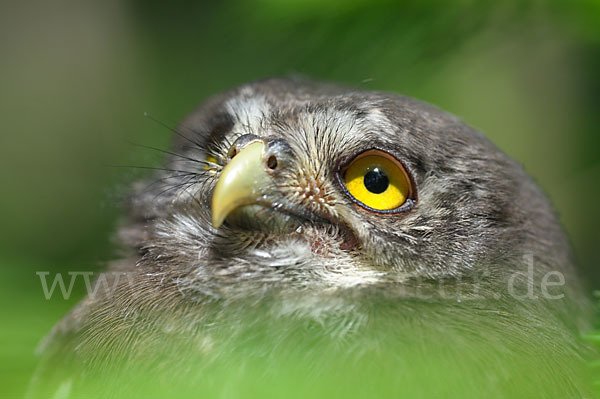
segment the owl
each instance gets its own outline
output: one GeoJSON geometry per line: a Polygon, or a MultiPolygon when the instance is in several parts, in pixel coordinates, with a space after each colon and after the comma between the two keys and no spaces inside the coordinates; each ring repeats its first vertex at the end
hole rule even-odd
{"type": "Polygon", "coordinates": [[[524,170],[477,131],[431,105],[395,94],[361,90],[298,78],[273,78],[244,85],[209,99],[177,127],[165,166],[133,186],[117,237],[123,256],[98,277],[96,288],[56,326],[42,344],[40,364],[32,382],[29,397],[398,397],[587,397],[591,392],[585,376],[585,360],[592,352],[578,337],[589,325],[590,307],[576,271],[567,240],[548,200],[524,170]]]}

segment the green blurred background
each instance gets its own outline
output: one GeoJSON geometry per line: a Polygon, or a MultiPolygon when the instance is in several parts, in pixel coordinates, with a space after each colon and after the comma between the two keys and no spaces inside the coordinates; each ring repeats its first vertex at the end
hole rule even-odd
{"type": "Polygon", "coordinates": [[[551,197],[570,236],[590,288],[600,288],[599,209],[600,184],[600,0],[497,1],[273,0],[215,2],[97,1],[1,1],[0,6],[0,185],[0,262],[3,272],[0,285],[0,397],[20,397],[35,365],[34,347],[50,328],[83,294],[83,287],[76,284],[72,298],[45,300],[36,271],[95,271],[116,255],[110,244],[120,210],[120,199],[129,183],[144,173],[132,168],[113,168],[108,165],[159,166],[161,154],[133,146],[130,142],[168,149],[171,133],[144,113],[172,126],[208,96],[244,82],[274,75],[298,74],[346,83],[367,89],[393,91],[425,100],[453,113],[488,135],[501,148],[522,163],[551,197]]]}

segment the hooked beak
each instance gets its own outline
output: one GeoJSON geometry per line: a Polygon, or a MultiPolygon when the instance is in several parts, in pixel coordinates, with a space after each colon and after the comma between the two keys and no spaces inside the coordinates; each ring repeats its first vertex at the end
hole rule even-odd
{"type": "Polygon", "coordinates": [[[265,188],[272,184],[272,178],[265,169],[264,156],[265,146],[264,142],[255,141],[246,146],[229,161],[222,171],[214,190],[211,204],[212,212],[212,223],[213,227],[218,228],[232,211],[241,206],[256,203],[265,193],[265,188]]]}

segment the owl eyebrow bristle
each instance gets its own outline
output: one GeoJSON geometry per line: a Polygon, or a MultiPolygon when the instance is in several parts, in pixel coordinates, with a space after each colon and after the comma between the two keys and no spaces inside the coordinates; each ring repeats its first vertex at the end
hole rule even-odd
{"type": "MultiPolygon", "coordinates": [[[[194,146],[202,151],[206,150],[200,143],[188,137],[182,133],[176,128],[169,125],[161,121],[155,117],[150,115],[148,112],[144,112],[143,116],[172,132],[190,143],[194,146]]],[[[183,124],[180,124],[181,127],[185,128],[191,132],[189,133],[196,133],[194,130],[183,124]]]]}
{"type": "MultiPolygon", "coordinates": [[[[199,180],[194,182],[190,181],[195,178],[206,177],[208,178],[202,181],[202,190],[207,182],[212,176],[204,171],[188,171],[176,169],[161,168],[157,167],[139,166],[110,165],[111,167],[124,168],[130,168],[150,170],[163,171],[176,173],[166,177],[157,179],[147,185],[144,191],[148,191],[158,183],[162,181],[166,182],[171,179],[182,178],[189,177],[186,181],[182,183],[174,185],[165,184],[166,188],[155,195],[151,202],[153,202],[160,196],[165,193],[179,188],[188,185],[190,186],[201,181],[199,180]]],[[[190,197],[199,203],[199,201],[192,195],[188,192],[186,187],[185,191],[190,195],[190,197]]]]}
{"type": "Polygon", "coordinates": [[[150,191],[150,188],[152,188],[157,184],[161,182],[166,182],[171,179],[183,178],[198,175],[195,173],[190,172],[186,173],[174,174],[166,177],[160,178],[158,178],[154,180],[150,183],[145,188],[146,191],[150,191]]]}
{"type": "Polygon", "coordinates": [[[163,171],[181,173],[188,173],[192,174],[201,175],[203,174],[202,171],[188,171],[184,170],[174,169],[155,167],[146,166],[126,165],[107,165],[108,167],[117,168],[126,168],[139,169],[152,170],[163,171]]]}
{"type": "Polygon", "coordinates": [[[179,188],[186,187],[178,194],[178,198],[183,191],[184,192],[189,195],[191,199],[195,201],[200,207],[201,205],[199,201],[193,194],[188,191],[189,187],[197,183],[192,181],[196,176],[190,176],[185,182],[178,184],[169,186],[165,189],[159,192],[153,197],[152,202],[153,202],[163,194],[172,190],[178,190],[179,188]]]}
{"type": "Polygon", "coordinates": [[[125,140],[131,145],[139,147],[152,150],[169,155],[175,156],[189,161],[192,162],[198,163],[207,166],[211,165],[214,163],[193,158],[177,153],[171,151],[165,150],[159,148],[132,142],[133,141],[125,140]]]}

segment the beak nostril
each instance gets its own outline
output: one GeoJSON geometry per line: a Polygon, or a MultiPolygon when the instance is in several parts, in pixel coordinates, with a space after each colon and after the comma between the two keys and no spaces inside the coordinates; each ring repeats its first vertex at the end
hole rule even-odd
{"type": "Polygon", "coordinates": [[[271,169],[273,170],[277,168],[278,164],[277,158],[273,155],[271,155],[267,160],[267,166],[271,169]]]}

